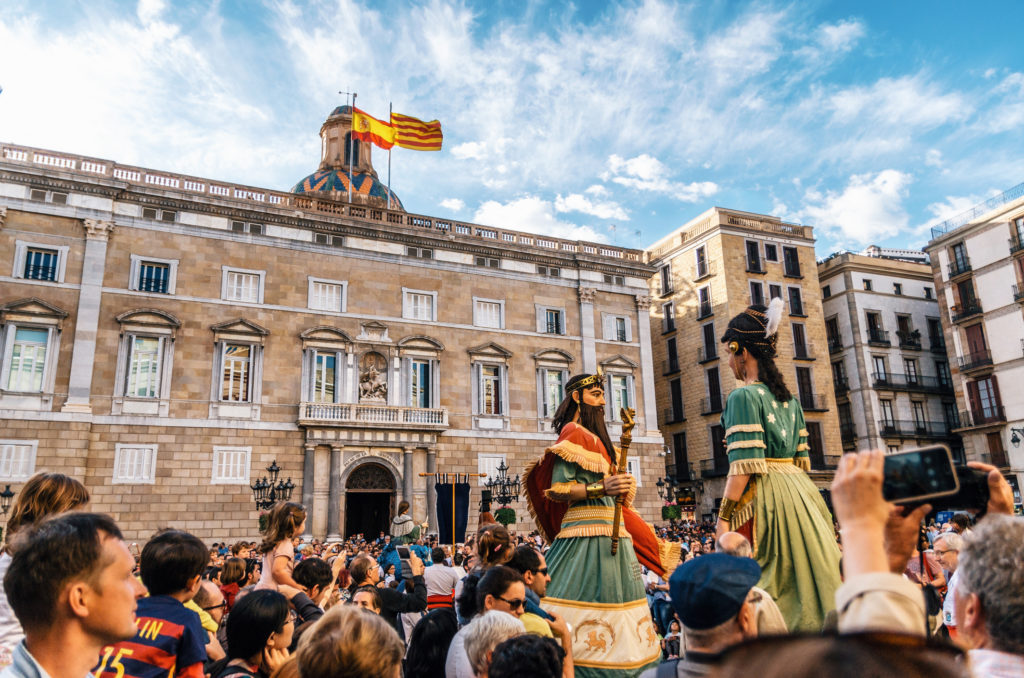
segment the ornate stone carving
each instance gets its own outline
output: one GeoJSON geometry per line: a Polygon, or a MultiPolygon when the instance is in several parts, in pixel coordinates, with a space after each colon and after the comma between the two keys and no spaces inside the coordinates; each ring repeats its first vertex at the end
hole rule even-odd
{"type": "Polygon", "coordinates": [[[637,309],[643,311],[649,310],[652,302],[652,297],[647,295],[636,295],[635,297],[637,309]]]}
{"type": "Polygon", "coordinates": [[[360,333],[356,338],[357,341],[363,341],[373,343],[389,343],[392,341],[388,335],[388,328],[384,325],[376,321],[369,321],[360,325],[360,333]]]}
{"type": "Polygon", "coordinates": [[[387,379],[387,359],[379,353],[371,352],[364,355],[360,363],[359,396],[359,402],[371,402],[386,403],[388,390],[387,379]]]}
{"type": "Polygon", "coordinates": [[[395,483],[393,475],[385,466],[376,463],[368,462],[356,467],[349,476],[346,485],[346,489],[377,490],[391,492],[395,490],[395,483]]]}
{"type": "Polygon", "coordinates": [[[595,299],[596,292],[596,288],[580,287],[578,290],[579,302],[586,304],[593,304],[595,299]]]}
{"type": "Polygon", "coordinates": [[[114,229],[114,225],[112,221],[106,221],[90,219],[84,219],[83,223],[87,239],[107,240],[114,229]]]}
{"type": "Polygon", "coordinates": [[[0,206],[0,231],[4,227],[7,215],[7,206],[0,206]]]}

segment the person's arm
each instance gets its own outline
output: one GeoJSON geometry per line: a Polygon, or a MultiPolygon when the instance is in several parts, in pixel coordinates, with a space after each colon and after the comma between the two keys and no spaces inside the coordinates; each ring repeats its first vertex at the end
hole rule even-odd
{"type": "Polygon", "coordinates": [[[726,481],[721,508],[715,526],[716,538],[732,529],[732,516],[752,474],[766,472],[764,430],[759,397],[749,389],[735,389],[729,396],[722,418],[722,424],[725,429],[725,443],[729,464],[729,473],[726,481]]]}
{"type": "Polygon", "coordinates": [[[281,555],[275,554],[272,566],[272,576],[277,585],[283,585],[301,589],[301,585],[296,582],[292,577],[291,572],[291,558],[286,555],[281,555]]]}
{"type": "Polygon", "coordinates": [[[552,619],[547,621],[552,633],[559,641],[565,653],[563,665],[563,678],[573,678],[574,674],[574,667],[572,651],[572,637],[568,622],[560,615],[554,612],[549,612],[552,619]]]}
{"type": "Polygon", "coordinates": [[[412,568],[413,593],[402,593],[390,588],[384,591],[395,594],[390,596],[392,610],[398,613],[421,612],[427,608],[427,590],[423,574],[425,568],[423,562],[416,554],[411,552],[409,561],[412,568]]]}

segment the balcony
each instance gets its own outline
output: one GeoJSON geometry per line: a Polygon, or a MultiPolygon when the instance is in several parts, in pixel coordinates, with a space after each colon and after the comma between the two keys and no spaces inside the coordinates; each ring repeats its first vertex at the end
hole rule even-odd
{"type": "Polygon", "coordinates": [[[716,274],[716,266],[714,261],[706,261],[702,263],[698,262],[695,267],[694,281],[699,281],[716,274]]]}
{"type": "Polygon", "coordinates": [[[829,353],[832,354],[842,351],[844,348],[840,339],[836,338],[828,338],[828,345],[829,353]]]}
{"type": "Polygon", "coordinates": [[[946,344],[943,337],[930,337],[930,348],[931,352],[939,354],[946,354],[946,344]]]}
{"type": "Polygon", "coordinates": [[[424,408],[346,403],[315,403],[305,402],[300,404],[299,426],[332,426],[343,427],[433,430],[443,430],[448,428],[448,411],[444,408],[424,408]]]}
{"type": "Polygon", "coordinates": [[[700,464],[701,476],[705,478],[726,476],[729,471],[729,463],[727,459],[715,458],[711,459],[704,459],[700,460],[700,464]]]}
{"type": "Polygon", "coordinates": [[[722,398],[719,396],[714,398],[710,398],[706,397],[701,399],[701,414],[704,415],[719,413],[723,411],[722,398]]]}
{"type": "Polygon", "coordinates": [[[663,361],[663,375],[666,376],[674,374],[680,372],[680,365],[678,359],[670,359],[663,361]]]}
{"type": "Polygon", "coordinates": [[[698,363],[705,363],[716,360],[718,359],[717,348],[714,344],[709,346],[699,347],[697,352],[698,354],[698,363]]]}
{"type": "Polygon", "coordinates": [[[834,390],[837,396],[841,396],[846,394],[849,390],[849,385],[847,377],[839,377],[833,379],[834,390]]]}
{"type": "Polygon", "coordinates": [[[683,422],[685,421],[684,411],[681,406],[678,408],[673,407],[663,408],[663,424],[673,424],[683,422]]]}
{"type": "Polygon", "coordinates": [[[1012,288],[1014,299],[1017,303],[1018,302],[1024,303],[1024,284],[1014,284],[1012,288]]]}
{"type": "Polygon", "coordinates": [[[910,375],[895,373],[873,373],[873,388],[883,390],[903,391],[942,394],[952,393],[953,387],[952,382],[944,378],[916,375],[910,375]]]}
{"type": "Polygon", "coordinates": [[[909,350],[920,351],[922,348],[920,331],[913,331],[911,332],[897,332],[900,348],[904,350],[909,350]]]}
{"type": "Polygon", "coordinates": [[[889,336],[889,332],[882,330],[869,328],[868,333],[868,344],[872,346],[885,347],[891,346],[891,342],[889,336]]]}
{"type": "Polygon", "coordinates": [[[951,319],[953,323],[958,323],[980,314],[983,312],[982,307],[979,300],[975,299],[970,299],[959,305],[954,305],[951,309],[951,319]]]}
{"type": "Polygon", "coordinates": [[[965,256],[961,259],[953,259],[948,266],[948,277],[951,279],[964,274],[971,272],[972,268],[968,257],[965,256]]]}
{"type": "Polygon", "coordinates": [[[993,362],[990,350],[986,349],[965,355],[957,358],[960,371],[966,373],[992,366],[993,362]]]}
{"type": "Polygon", "coordinates": [[[1024,252],[1024,239],[1017,237],[1011,237],[1009,240],[1009,249],[1011,255],[1015,254],[1019,252],[1024,252]]]}
{"type": "Polygon", "coordinates": [[[959,414],[960,429],[980,427],[1005,423],[1006,419],[1004,408],[1000,405],[995,405],[983,408],[980,412],[976,412],[969,410],[961,411],[959,414]]]}
{"type": "Polygon", "coordinates": [[[947,423],[942,421],[884,420],[879,420],[878,423],[880,435],[887,437],[916,438],[929,438],[942,439],[950,436],[950,429],[947,423]]]}
{"type": "Polygon", "coordinates": [[[819,394],[799,393],[799,402],[804,411],[828,411],[828,401],[824,394],[819,394]]]}

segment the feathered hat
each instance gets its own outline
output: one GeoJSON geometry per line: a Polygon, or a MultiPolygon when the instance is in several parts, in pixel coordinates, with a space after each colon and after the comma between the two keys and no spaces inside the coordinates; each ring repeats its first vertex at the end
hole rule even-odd
{"type": "Polygon", "coordinates": [[[783,313],[784,303],[781,298],[777,297],[772,299],[768,307],[758,304],[750,306],[731,320],[721,339],[721,343],[727,343],[734,354],[741,349],[747,349],[756,357],[775,358],[779,327],[783,313]]]}

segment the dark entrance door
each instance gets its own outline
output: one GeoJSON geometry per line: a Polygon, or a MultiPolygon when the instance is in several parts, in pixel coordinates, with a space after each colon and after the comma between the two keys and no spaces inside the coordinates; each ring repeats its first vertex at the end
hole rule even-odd
{"type": "Polygon", "coordinates": [[[395,487],[395,480],[391,472],[381,464],[366,461],[353,471],[346,482],[345,505],[345,537],[361,533],[369,540],[374,539],[382,532],[387,533],[394,509],[395,487]]]}

